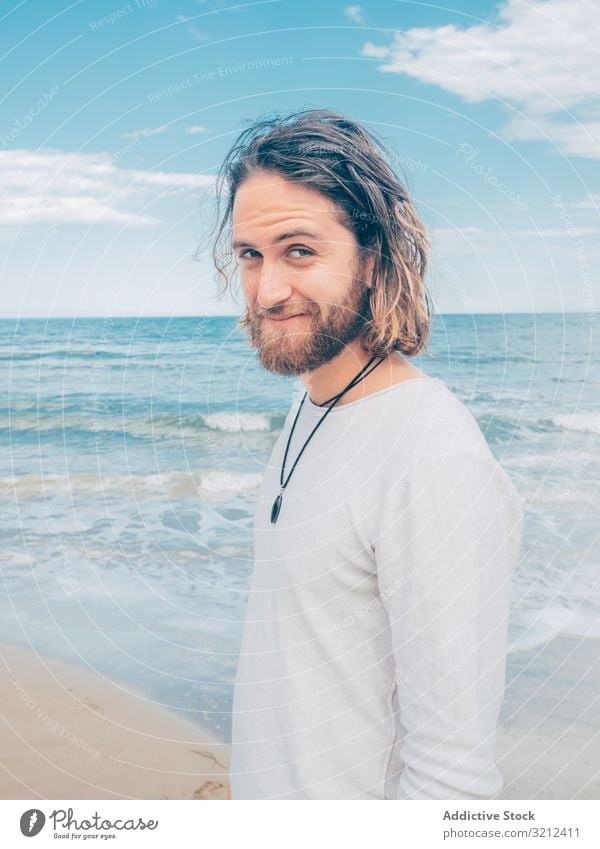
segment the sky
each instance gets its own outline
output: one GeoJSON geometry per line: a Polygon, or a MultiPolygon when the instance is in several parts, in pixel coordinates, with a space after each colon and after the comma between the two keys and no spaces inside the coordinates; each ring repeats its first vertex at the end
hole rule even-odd
{"type": "Polygon", "coordinates": [[[428,231],[432,246],[427,285],[437,313],[596,312],[600,301],[599,248],[600,161],[600,4],[586,0],[445,0],[444,4],[401,0],[371,0],[361,3],[274,0],[234,4],[223,0],[7,1],[0,7],[0,317],[238,315],[242,308],[239,286],[220,296],[210,252],[210,234],[214,221],[214,177],[234,138],[257,118],[309,108],[330,108],[353,116],[386,143],[428,231]]]}

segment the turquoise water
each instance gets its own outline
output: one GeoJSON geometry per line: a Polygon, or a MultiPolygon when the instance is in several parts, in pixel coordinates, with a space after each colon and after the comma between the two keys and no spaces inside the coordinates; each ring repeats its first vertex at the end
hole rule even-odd
{"type": "MultiPolygon", "coordinates": [[[[0,320],[0,468],[1,548],[0,639],[85,665],[145,691],[153,700],[208,728],[221,741],[229,740],[231,698],[252,559],[252,510],[261,472],[291,403],[303,390],[299,380],[265,373],[233,318],[0,320]]],[[[559,632],[600,637],[599,531],[600,527],[600,349],[594,315],[531,315],[436,316],[429,353],[412,361],[428,374],[442,378],[475,415],[491,447],[527,503],[522,560],[513,578],[512,652],[543,643],[559,632]]]]}

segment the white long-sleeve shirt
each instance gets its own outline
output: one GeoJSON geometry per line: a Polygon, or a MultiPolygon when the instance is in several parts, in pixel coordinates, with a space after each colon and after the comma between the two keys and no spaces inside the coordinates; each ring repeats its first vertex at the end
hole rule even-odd
{"type": "MultiPolygon", "coordinates": [[[[254,521],[254,563],[234,694],[232,725],[231,786],[233,799],[472,799],[493,797],[503,785],[494,757],[496,726],[504,692],[510,574],[519,556],[523,525],[523,502],[503,468],[496,461],[469,409],[436,377],[410,379],[332,409],[307,446],[285,490],[277,524],[270,522],[271,506],[278,493],[281,461],[300,399],[293,404],[268,462],[256,502],[254,521]]],[[[325,412],[306,397],[288,451],[286,477],[309,432],[325,412]]]]}

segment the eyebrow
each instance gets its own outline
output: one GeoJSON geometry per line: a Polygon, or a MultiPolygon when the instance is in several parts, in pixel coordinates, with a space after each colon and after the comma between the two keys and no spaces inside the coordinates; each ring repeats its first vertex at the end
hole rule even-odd
{"type": "MultiPolygon", "coordinates": [[[[320,234],[299,229],[282,233],[275,237],[273,244],[277,244],[288,239],[298,237],[300,236],[322,241],[325,238],[320,234]]],[[[232,248],[235,249],[242,247],[251,248],[252,244],[241,240],[237,240],[232,243],[232,248]]]]}

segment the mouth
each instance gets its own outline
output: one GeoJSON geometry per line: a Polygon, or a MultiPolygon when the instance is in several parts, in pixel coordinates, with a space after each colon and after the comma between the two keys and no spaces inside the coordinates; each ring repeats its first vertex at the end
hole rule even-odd
{"type": "Polygon", "coordinates": [[[306,314],[297,314],[283,318],[279,317],[271,317],[267,316],[266,319],[269,321],[280,323],[286,323],[301,317],[305,317],[306,314]]]}

